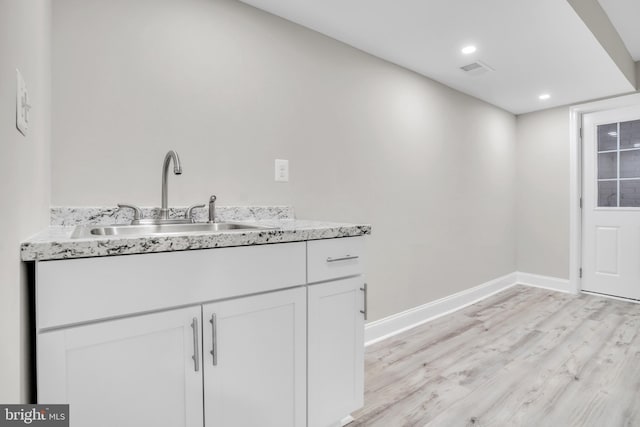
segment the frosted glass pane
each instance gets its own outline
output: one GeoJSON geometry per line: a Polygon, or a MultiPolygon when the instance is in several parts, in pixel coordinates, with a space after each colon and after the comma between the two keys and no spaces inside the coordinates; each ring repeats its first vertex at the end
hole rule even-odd
{"type": "Polygon", "coordinates": [[[598,125],[598,151],[617,150],[617,122],[612,124],[598,125]]]}
{"type": "Polygon", "coordinates": [[[617,153],[606,153],[598,154],[598,179],[612,179],[617,178],[617,153]]]}
{"type": "Polygon", "coordinates": [[[640,207],[640,180],[633,180],[629,181],[620,181],[620,207],[640,207]]]}
{"type": "Polygon", "coordinates": [[[598,182],[598,206],[603,207],[617,207],[617,181],[605,181],[603,182],[598,182]]]}
{"type": "Polygon", "coordinates": [[[635,120],[637,121],[632,121],[620,123],[620,144],[621,148],[640,148],[640,120],[635,120]]]}
{"type": "Polygon", "coordinates": [[[620,151],[620,178],[640,178],[640,150],[635,151],[620,151]]]}

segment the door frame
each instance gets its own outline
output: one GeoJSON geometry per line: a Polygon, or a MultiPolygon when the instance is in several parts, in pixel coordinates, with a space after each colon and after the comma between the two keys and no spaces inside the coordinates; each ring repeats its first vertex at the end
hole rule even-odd
{"type": "Polygon", "coordinates": [[[583,115],[591,113],[640,105],[640,92],[629,95],[581,104],[570,107],[570,145],[569,149],[570,175],[569,209],[570,217],[569,226],[570,230],[569,283],[569,290],[574,293],[579,293],[582,288],[582,282],[580,276],[580,271],[582,263],[582,210],[581,205],[583,176],[582,171],[582,139],[581,132],[583,115]]]}

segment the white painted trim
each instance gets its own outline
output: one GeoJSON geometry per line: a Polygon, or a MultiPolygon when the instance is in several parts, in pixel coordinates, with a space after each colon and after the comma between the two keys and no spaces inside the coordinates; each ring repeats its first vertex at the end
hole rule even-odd
{"type": "Polygon", "coordinates": [[[627,298],[619,297],[611,295],[602,294],[594,292],[586,291],[582,291],[583,295],[584,294],[600,297],[611,299],[619,301],[628,302],[636,304],[640,304],[640,300],[636,300],[627,298]]]}
{"type": "Polygon", "coordinates": [[[354,420],[353,416],[350,415],[344,418],[340,421],[340,426],[344,427],[346,425],[354,421],[354,420]]]}
{"type": "Polygon", "coordinates": [[[581,279],[579,273],[581,266],[581,261],[582,253],[581,249],[582,223],[580,203],[580,199],[582,195],[582,156],[580,130],[582,122],[582,113],[578,109],[570,108],[570,115],[570,187],[569,208],[570,220],[569,228],[570,240],[569,269],[569,286],[572,292],[577,293],[581,287],[581,279]]]}
{"type": "Polygon", "coordinates": [[[365,325],[365,346],[370,345],[445,315],[452,313],[518,284],[551,290],[566,293],[575,293],[568,279],[559,278],[522,272],[514,272],[472,288],[378,320],[370,322],[365,325]]]}
{"type": "Polygon", "coordinates": [[[434,319],[453,312],[477,302],[516,284],[517,280],[517,273],[511,273],[472,288],[443,298],[366,324],[365,329],[365,345],[370,345],[434,319]]]}
{"type": "Polygon", "coordinates": [[[570,224],[570,259],[569,288],[572,293],[578,293],[581,288],[581,280],[579,276],[579,270],[581,266],[582,244],[581,238],[582,234],[582,227],[581,210],[579,206],[579,199],[582,193],[582,174],[581,165],[582,161],[581,144],[579,131],[582,124],[582,118],[584,114],[612,109],[622,108],[640,104],[640,93],[577,105],[570,108],[570,145],[569,149],[570,159],[570,196],[569,200],[570,224]]]}
{"type": "Polygon", "coordinates": [[[516,272],[517,284],[525,285],[540,288],[566,293],[575,293],[570,283],[570,279],[564,279],[548,276],[534,274],[521,272],[516,272]]]}

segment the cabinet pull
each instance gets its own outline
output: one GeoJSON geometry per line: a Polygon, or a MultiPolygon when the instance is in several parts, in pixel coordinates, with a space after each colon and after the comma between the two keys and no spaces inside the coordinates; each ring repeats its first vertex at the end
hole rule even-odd
{"type": "Polygon", "coordinates": [[[367,320],[368,316],[368,290],[367,283],[364,283],[364,286],[359,289],[364,292],[364,310],[360,310],[360,311],[364,316],[364,320],[367,320]]]}
{"type": "Polygon", "coordinates": [[[352,256],[347,254],[346,256],[334,258],[330,257],[327,258],[326,262],[329,263],[333,262],[350,260],[357,259],[360,257],[358,256],[352,256]]]}
{"type": "Polygon", "coordinates": [[[216,314],[212,314],[210,321],[212,325],[212,351],[211,349],[210,353],[212,356],[213,362],[213,366],[217,366],[217,319],[216,314]]]}
{"type": "Polygon", "coordinates": [[[198,319],[197,317],[194,317],[191,324],[193,331],[194,351],[194,355],[191,357],[194,361],[194,368],[197,373],[200,369],[199,352],[199,346],[198,319]]]}

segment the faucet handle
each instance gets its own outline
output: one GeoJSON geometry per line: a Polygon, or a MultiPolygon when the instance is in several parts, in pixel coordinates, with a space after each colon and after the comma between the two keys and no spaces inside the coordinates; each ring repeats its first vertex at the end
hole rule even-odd
{"type": "Polygon", "coordinates": [[[186,211],[185,216],[186,219],[193,221],[193,211],[196,209],[204,208],[206,206],[203,204],[198,204],[190,206],[186,211]]]}
{"type": "Polygon", "coordinates": [[[117,206],[119,211],[120,210],[124,208],[132,209],[134,212],[134,217],[133,221],[140,221],[142,217],[142,212],[140,208],[136,206],[128,204],[118,204],[117,206]]]}
{"type": "Polygon", "coordinates": [[[209,217],[209,223],[214,223],[215,221],[215,203],[217,199],[217,195],[211,195],[209,199],[209,208],[208,206],[209,213],[208,211],[209,217]]]}

